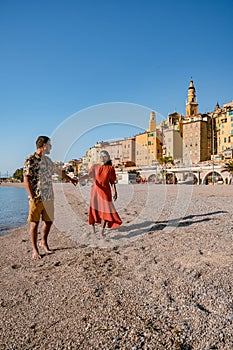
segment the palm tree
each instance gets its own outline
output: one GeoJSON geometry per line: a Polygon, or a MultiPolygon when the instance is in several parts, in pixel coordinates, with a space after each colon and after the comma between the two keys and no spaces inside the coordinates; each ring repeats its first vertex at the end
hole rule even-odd
{"type": "Polygon", "coordinates": [[[171,156],[166,156],[162,157],[162,155],[158,160],[161,165],[163,165],[167,166],[169,164],[174,165],[174,162],[171,156]]]}
{"type": "Polygon", "coordinates": [[[171,156],[161,156],[158,160],[158,161],[162,166],[163,170],[162,171],[164,184],[166,184],[167,180],[167,170],[168,166],[171,167],[171,165],[174,165],[174,162],[171,156]]]}
{"type": "Polygon", "coordinates": [[[231,183],[232,183],[233,175],[233,161],[228,161],[230,162],[227,162],[224,166],[222,171],[220,172],[229,172],[230,174],[230,179],[231,177],[230,182],[231,183]]]}

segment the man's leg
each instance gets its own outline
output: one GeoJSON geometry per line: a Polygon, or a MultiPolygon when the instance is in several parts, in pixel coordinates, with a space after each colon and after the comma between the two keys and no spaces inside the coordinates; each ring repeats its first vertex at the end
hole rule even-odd
{"type": "Polygon", "coordinates": [[[49,254],[53,252],[53,251],[49,249],[48,242],[48,237],[52,224],[52,222],[50,221],[45,221],[43,227],[42,233],[42,237],[40,245],[44,249],[45,253],[49,254]]]}
{"type": "Polygon", "coordinates": [[[39,222],[31,222],[30,225],[30,235],[32,246],[32,258],[36,260],[41,259],[41,257],[39,253],[37,245],[38,235],[38,228],[39,222]]]}
{"type": "Polygon", "coordinates": [[[44,201],[43,204],[44,210],[43,208],[42,215],[42,219],[44,222],[42,233],[42,236],[40,246],[43,247],[44,250],[46,254],[49,254],[53,252],[53,251],[49,249],[48,242],[48,237],[51,227],[53,223],[54,217],[54,202],[52,201],[44,201]]]}

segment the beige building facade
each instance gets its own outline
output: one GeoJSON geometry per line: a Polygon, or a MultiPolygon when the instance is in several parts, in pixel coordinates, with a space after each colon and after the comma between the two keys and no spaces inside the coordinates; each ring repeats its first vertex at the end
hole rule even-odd
{"type": "Polygon", "coordinates": [[[136,156],[135,158],[136,152],[136,137],[131,137],[133,138],[129,138],[122,140],[122,164],[125,165],[130,165],[131,162],[131,165],[136,164],[136,156]]]}
{"type": "Polygon", "coordinates": [[[155,112],[152,111],[150,114],[149,127],[146,132],[136,135],[135,138],[136,143],[135,148],[136,153],[135,158],[136,162],[136,166],[141,167],[146,167],[153,166],[158,160],[162,155],[162,136],[160,131],[156,127],[156,121],[155,112]]]}
{"type": "Polygon", "coordinates": [[[183,121],[183,162],[186,166],[198,164],[199,163],[211,159],[212,149],[212,137],[211,118],[206,114],[201,114],[194,117],[187,119],[183,121]]]}
{"type": "Polygon", "coordinates": [[[233,101],[230,102],[225,104],[220,108],[217,104],[215,111],[214,113],[213,111],[213,116],[218,116],[215,119],[216,141],[217,154],[221,159],[226,160],[231,160],[233,157],[233,101]]]}
{"type": "Polygon", "coordinates": [[[183,115],[176,112],[173,113],[168,115],[167,121],[161,126],[162,131],[163,135],[163,156],[170,157],[175,161],[177,161],[182,162],[183,154],[183,125],[182,123],[184,119],[183,115]]]}
{"type": "Polygon", "coordinates": [[[117,167],[122,165],[122,158],[123,160],[122,151],[122,140],[115,140],[117,141],[112,141],[107,144],[104,149],[109,152],[112,162],[113,166],[117,167]]]}

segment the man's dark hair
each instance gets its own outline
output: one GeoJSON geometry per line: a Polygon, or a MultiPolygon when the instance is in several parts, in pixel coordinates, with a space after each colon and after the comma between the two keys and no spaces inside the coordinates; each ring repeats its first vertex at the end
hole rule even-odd
{"type": "Polygon", "coordinates": [[[50,138],[46,136],[39,136],[36,141],[36,145],[37,149],[42,147],[46,144],[47,144],[48,141],[50,141],[50,138]]]}

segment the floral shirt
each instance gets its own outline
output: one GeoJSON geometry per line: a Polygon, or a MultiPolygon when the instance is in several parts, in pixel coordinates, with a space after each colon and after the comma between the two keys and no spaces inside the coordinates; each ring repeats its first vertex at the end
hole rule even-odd
{"type": "Polygon", "coordinates": [[[55,165],[49,157],[47,156],[40,157],[37,153],[32,154],[34,155],[30,155],[25,159],[23,171],[24,176],[29,176],[29,180],[34,194],[34,198],[42,201],[47,200],[53,200],[54,196],[52,182],[52,176],[56,169],[55,165]]]}

